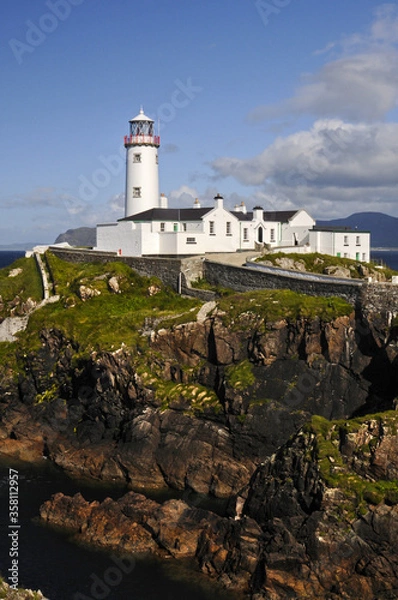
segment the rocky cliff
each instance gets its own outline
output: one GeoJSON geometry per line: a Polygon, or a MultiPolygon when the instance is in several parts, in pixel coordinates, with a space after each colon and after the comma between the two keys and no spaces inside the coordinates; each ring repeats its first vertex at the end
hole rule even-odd
{"type": "Polygon", "coordinates": [[[65,523],[88,542],[113,548],[125,534],[125,552],[147,550],[195,559],[202,571],[255,598],[355,598],[361,585],[366,598],[387,598],[395,588],[394,533],[396,513],[396,442],[395,413],[384,412],[395,408],[397,389],[397,327],[392,315],[357,311],[340,300],[301,297],[292,293],[257,292],[229,295],[203,308],[197,318],[191,307],[170,322],[156,307],[172,292],[130,280],[118,273],[118,291],[108,283],[116,274],[108,272],[91,282],[85,275],[65,284],[64,311],[68,311],[60,327],[61,308],[50,307],[34,350],[23,340],[17,347],[14,364],[1,360],[0,391],[0,452],[31,461],[46,457],[72,475],[127,483],[133,490],[169,487],[229,499],[231,508],[224,518],[177,500],[163,506],[131,492],[122,500],[89,505],[83,498],[57,497],[42,509],[42,518],[49,523],[65,523]],[[85,329],[87,305],[106,307],[110,320],[117,302],[128,305],[131,286],[155,300],[150,304],[137,332],[129,333],[134,343],[86,350],[74,319],[85,329]],[[73,293],[83,284],[101,292],[83,300],[73,293]]]}
{"type": "Polygon", "coordinates": [[[57,494],[41,508],[41,517],[44,522],[66,526],[76,539],[109,549],[194,559],[204,573],[219,580],[227,587],[255,599],[322,598],[326,600],[361,597],[365,600],[395,598],[398,591],[398,487],[396,478],[398,461],[397,442],[398,415],[392,412],[377,416],[349,421],[330,422],[316,417],[255,470],[249,484],[237,498],[233,518],[222,517],[188,505],[182,501],[172,500],[160,505],[136,493],[129,493],[116,502],[110,499],[89,504],[80,495],[70,498],[57,494]]]}
{"type": "Polygon", "coordinates": [[[377,321],[361,324],[351,315],[324,322],[317,318],[258,323],[256,315],[242,315],[236,328],[224,321],[224,316],[216,314],[201,323],[195,322],[151,332],[149,350],[137,356],[127,350],[94,353],[87,359],[78,359],[78,348],[58,330],[41,331],[41,349],[19,358],[23,365],[17,382],[13,374],[4,373],[1,384],[2,409],[0,427],[1,451],[25,458],[46,456],[72,474],[126,482],[142,488],[168,486],[226,497],[237,492],[246,484],[257,465],[279,447],[315,413],[328,419],[347,418],[353,415],[392,407],[397,387],[395,333],[377,321]]]}

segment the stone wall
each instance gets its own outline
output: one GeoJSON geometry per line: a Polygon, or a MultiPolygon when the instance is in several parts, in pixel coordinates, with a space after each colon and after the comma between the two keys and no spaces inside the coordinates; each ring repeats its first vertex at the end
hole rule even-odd
{"type": "Polygon", "coordinates": [[[342,282],[338,280],[311,277],[306,278],[305,274],[300,273],[296,276],[282,273],[279,269],[270,269],[265,272],[249,268],[243,268],[214,262],[206,260],[204,264],[204,275],[209,284],[229,287],[237,291],[247,291],[261,289],[287,289],[316,296],[340,296],[355,306],[360,296],[360,292],[364,284],[359,282],[354,282],[349,280],[342,282]]]}
{"type": "Polygon", "coordinates": [[[181,260],[176,258],[140,257],[134,257],[120,256],[115,253],[72,249],[65,249],[50,247],[50,251],[55,255],[64,260],[75,263],[99,262],[104,263],[116,261],[122,262],[128,265],[141,275],[158,277],[164,284],[170,286],[177,292],[180,286],[185,287],[185,279],[182,275],[181,266],[181,260]]]}
{"type": "Polygon", "coordinates": [[[376,283],[363,286],[360,298],[360,303],[367,313],[379,313],[384,314],[389,313],[394,317],[398,315],[398,285],[394,285],[390,283],[376,283]]]}
{"type": "Polygon", "coordinates": [[[398,286],[386,283],[369,284],[362,281],[344,280],[311,275],[302,272],[292,275],[279,269],[271,268],[265,271],[219,263],[207,260],[170,258],[146,257],[125,257],[111,253],[74,249],[50,248],[53,253],[61,259],[76,263],[83,262],[109,262],[117,260],[123,262],[144,276],[156,276],[166,285],[178,292],[199,297],[206,301],[214,298],[214,293],[189,287],[186,280],[203,277],[212,285],[230,288],[237,291],[246,291],[262,289],[287,289],[316,296],[338,296],[344,298],[353,305],[363,306],[367,312],[389,312],[395,317],[398,313],[398,286]]]}

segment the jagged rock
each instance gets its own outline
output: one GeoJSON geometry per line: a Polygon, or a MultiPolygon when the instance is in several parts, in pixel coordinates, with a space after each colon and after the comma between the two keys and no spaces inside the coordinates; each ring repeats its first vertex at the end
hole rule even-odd
{"type": "Polygon", "coordinates": [[[22,305],[21,307],[22,311],[23,314],[27,314],[31,312],[37,305],[37,304],[33,299],[29,297],[22,305]]]}
{"type": "Polygon", "coordinates": [[[108,280],[108,285],[110,290],[114,293],[121,293],[119,282],[118,278],[114,276],[108,280]]]}
{"type": "Polygon", "coordinates": [[[162,504],[153,501],[140,494],[130,492],[117,501],[108,498],[101,503],[97,502],[88,503],[79,493],[71,498],[60,493],[55,495],[40,507],[40,517],[43,522],[54,526],[61,527],[74,534],[75,539],[108,549],[132,553],[150,553],[162,556],[166,555],[183,558],[195,558],[201,533],[219,519],[216,515],[204,510],[193,508],[181,500],[170,500],[162,504]]]}
{"type": "Polygon", "coordinates": [[[257,469],[248,485],[237,499],[238,512],[234,520],[192,507],[177,499],[159,504],[131,491],[118,501],[108,499],[101,503],[88,503],[80,495],[70,498],[58,494],[42,506],[40,513],[44,522],[68,528],[80,540],[104,547],[132,552],[148,551],[160,555],[194,559],[204,573],[221,581],[229,588],[249,594],[250,598],[282,600],[286,598],[355,599],[393,598],[398,586],[398,493],[393,498],[390,491],[376,503],[366,488],[370,481],[371,461],[363,467],[363,476],[355,485],[362,485],[365,492],[359,492],[349,483],[356,478],[351,469],[352,448],[380,449],[372,442],[372,435],[391,438],[388,448],[397,455],[396,432],[398,417],[395,413],[389,413],[376,424],[370,419],[363,419],[359,426],[353,421],[344,431],[339,423],[315,423],[302,430],[257,469]],[[328,478],[340,477],[339,487],[331,487],[328,478]],[[344,437],[350,431],[351,453],[344,437]]]}
{"type": "Polygon", "coordinates": [[[161,291],[161,288],[159,286],[151,284],[148,288],[148,294],[149,296],[153,296],[157,294],[161,291]]]}
{"type": "Polygon", "coordinates": [[[18,589],[13,588],[8,584],[4,581],[0,581],[0,597],[9,600],[47,600],[43,595],[40,590],[34,591],[27,589],[18,588],[18,589]]]}
{"type": "Polygon", "coordinates": [[[304,261],[300,260],[295,260],[291,258],[285,257],[280,257],[282,258],[277,258],[275,261],[278,266],[283,269],[293,270],[304,271],[306,270],[304,261]]]}
{"type": "Polygon", "coordinates": [[[94,288],[88,287],[90,286],[80,285],[79,287],[78,294],[79,298],[83,301],[86,301],[96,296],[100,295],[100,291],[94,288]]]}
{"type": "Polygon", "coordinates": [[[23,272],[23,269],[21,268],[16,268],[9,271],[8,277],[9,277],[13,278],[17,276],[23,272]]]}
{"type": "Polygon", "coordinates": [[[323,271],[324,274],[343,278],[351,278],[351,274],[350,269],[337,265],[331,265],[324,268],[323,271]]]}

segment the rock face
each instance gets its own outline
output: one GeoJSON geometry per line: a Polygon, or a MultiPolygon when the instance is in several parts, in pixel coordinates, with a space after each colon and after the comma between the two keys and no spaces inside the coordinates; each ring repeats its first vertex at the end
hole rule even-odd
{"type": "Polygon", "coordinates": [[[64,524],[88,542],[115,548],[123,530],[125,552],[149,551],[194,559],[203,571],[228,586],[252,594],[253,600],[295,598],[389,598],[396,592],[396,527],[398,492],[395,485],[398,471],[396,412],[365,419],[360,416],[394,408],[398,394],[398,329],[391,315],[353,314],[326,321],[319,317],[281,318],[271,321],[251,307],[233,318],[211,306],[196,321],[156,330],[150,318],[134,351],[125,347],[113,352],[95,352],[83,357],[74,341],[55,329],[41,331],[39,350],[19,354],[19,376],[3,365],[0,375],[0,452],[32,461],[44,456],[74,476],[124,482],[135,489],[172,487],[234,500],[235,513],[228,518],[206,513],[177,500],[161,505],[136,494],[128,494],[123,500],[89,504],[79,496],[72,499],[58,496],[42,508],[42,518],[49,523],[64,524]]]}
{"type": "Polygon", "coordinates": [[[395,330],[380,318],[365,321],[354,315],[323,323],[320,319],[270,322],[262,321],[250,313],[241,316],[238,327],[229,327],[214,310],[208,319],[150,333],[150,346],[143,359],[126,351],[92,354],[88,360],[74,360],[78,348],[58,330],[42,331],[40,351],[24,356],[24,373],[16,385],[11,373],[4,372],[0,381],[0,394],[2,405],[0,428],[0,448],[2,452],[32,459],[46,456],[73,475],[128,482],[136,488],[171,486],[178,489],[188,488],[226,498],[247,484],[257,465],[275,451],[314,414],[333,419],[392,407],[398,386],[395,366],[397,354],[395,330]]]}
{"type": "Polygon", "coordinates": [[[67,527],[78,539],[106,548],[132,553],[150,552],[159,555],[194,559],[204,573],[222,582],[225,586],[249,595],[252,599],[319,598],[324,600],[346,598],[370,600],[395,597],[398,590],[398,488],[394,470],[383,470],[384,482],[371,482],[376,466],[390,457],[395,465],[398,457],[397,435],[398,414],[386,413],[377,419],[362,419],[354,423],[331,423],[317,417],[256,470],[249,484],[237,498],[235,518],[222,517],[173,499],[161,505],[139,494],[129,493],[116,502],[109,499],[89,504],[79,494],[70,499],[59,493],[41,507],[41,518],[45,523],[67,527]],[[361,471],[360,477],[354,469],[361,471]]]}

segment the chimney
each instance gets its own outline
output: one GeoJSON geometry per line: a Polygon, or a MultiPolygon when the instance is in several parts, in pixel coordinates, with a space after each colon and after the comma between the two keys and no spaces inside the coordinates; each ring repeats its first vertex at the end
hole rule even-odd
{"type": "Polygon", "coordinates": [[[160,208],[168,208],[168,200],[164,193],[161,193],[160,198],[160,208]]]}
{"type": "Polygon", "coordinates": [[[260,206],[255,206],[253,209],[253,219],[254,221],[258,221],[262,220],[263,216],[263,208],[260,206]]]}
{"type": "Polygon", "coordinates": [[[215,201],[215,207],[218,208],[223,208],[223,197],[219,194],[217,194],[214,199],[215,201]]]}
{"type": "Polygon", "coordinates": [[[240,212],[244,213],[245,215],[247,212],[246,206],[244,202],[244,201],[242,201],[240,207],[240,212]]]}
{"type": "Polygon", "coordinates": [[[193,208],[200,208],[201,206],[198,198],[196,198],[193,205],[193,208]]]}

